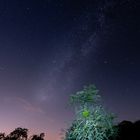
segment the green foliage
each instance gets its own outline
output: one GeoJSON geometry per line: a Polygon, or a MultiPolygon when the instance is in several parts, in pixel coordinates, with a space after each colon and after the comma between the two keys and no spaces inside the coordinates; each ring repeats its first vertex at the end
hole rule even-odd
{"type": "Polygon", "coordinates": [[[104,109],[98,102],[100,98],[99,94],[98,96],[98,91],[94,85],[89,85],[91,86],[86,87],[81,91],[77,92],[76,94],[71,96],[71,103],[73,103],[77,109],[76,112],[76,118],[74,122],[72,124],[70,128],[70,129],[67,130],[65,140],[107,140],[115,134],[115,130],[113,127],[113,122],[114,116],[111,114],[107,113],[104,109]]]}
{"type": "Polygon", "coordinates": [[[76,104],[74,103],[84,105],[86,103],[94,103],[98,101],[96,100],[100,99],[100,96],[98,95],[98,91],[94,85],[89,85],[91,86],[85,86],[83,90],[82,91],[78,91],[76,94],[72,95],[71,94],[70,101],[71,103],[76,104]]]}
{"type": "Polygon", "coordinates": [[[87,118],[88,117],[90,116],[90,111],[86,109],[82,112],[83,117],[87,118]]]}

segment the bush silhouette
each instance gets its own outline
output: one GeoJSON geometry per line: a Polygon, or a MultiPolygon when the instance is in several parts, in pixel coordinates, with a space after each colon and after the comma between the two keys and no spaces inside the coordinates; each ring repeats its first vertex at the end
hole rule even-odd
{"type": "Polygon", "coordinates": [[[117,129],[118,127],[118,136],[117,136],[116,140],[139,140],[140,138],[140,120],[133,123],[134,122],[124,120],[123,122],[122,120],[122,122],[118,124],[117,129]]]}

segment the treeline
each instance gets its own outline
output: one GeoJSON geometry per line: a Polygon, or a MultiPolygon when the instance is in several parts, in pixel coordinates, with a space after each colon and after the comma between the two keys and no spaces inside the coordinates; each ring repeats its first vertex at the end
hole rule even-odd
{"type": "MultiPolygon", "coordinates": [[[[125,121],[127,120],[121,122],[116,126],[115,126],[117,129],[117,134],[115,138],[110,138],[110,140],[140,140],[140,120],[137,121],[133,123],[134,122],[129,121],[125,121]]],[[[24,128],[17,128],[9,134],[7,135],[4,133],[0,133],[0,140],[44,140],[45,134],[43,133],[39,133],[41,134],[37,135],[28,136],[28,129],[24,128]]],[[[73,140],[75,139],[70,139],[73,140]]]]}
{"type": "MultiPolygon", "coordinates": [[[[100,102],[101,100],[100,101],[101,96],[98,94],[99,90],[97,89],[95,85],[88,85],[90,86],[85,86],[82,90],[77,92],[70,97],[70,104],[74,106],[76,111],[75,114],[75,118],[76,118],[72,123],[70,127],[65,131],[63,132],[65,133],[64,140],[140,140],[140,120],[133,123],[134,122],[128,121],[123,121],[115,126],[114,121],[115,117],[112,113],[108,113],[104,108],[100,102]]],[[[28,135],[28,129],[24,128],[16,128],[15,130],[8,135],[5,135],[5,133],[1,133],[0,136],[0,140],[44,140],[45,133],[42,133],[39,135],[34,135],[30,137],[28,135]]]]}
{"type": "Polygon", "coordinates": [[[28,136],[28,129],[24,128],[19,128],[21,127],[17,128],[9,134],[7,135],[4,133],[0,133],[0,140],[44,140],[45,134],[44,133],[40,133],[40,135],[36,135],[28,136]]]}

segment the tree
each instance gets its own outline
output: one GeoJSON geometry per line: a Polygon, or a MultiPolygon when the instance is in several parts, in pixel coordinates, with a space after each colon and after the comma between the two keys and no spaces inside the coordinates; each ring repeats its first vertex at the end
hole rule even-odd
{"type": "Polygon", "coordinates": [[[16,140],[27,140],[28,133],[27,135],[28,131],[28,129],[24,128],[19,128],[21,127],[17,128],[12,132],[11,132],[9,136],[8,136],[10,140],[13,140],[11,139],[16,140]]]}
{"type": "Polygon", "coordinates": [[[90,86],[85,86],[83,90],[76,92],[77,93],[73,95],[70,97],[70,101],[73,105],[74,103],[76,114],[76,118],[73,122],[70,128],[66,131],[65,140],[107,140],[111,138],[115,134],[115,130],[113,126],[114,115],[107,113],[101,105],[100,102],[100,96],[98,93],[98,91],[94,85],[88,85],[90,86]]]}
{"type": "Polygon", "coordinates": [[[38,136],[39,135],[33,135],[31,139],[32,140],[44,140],[45,135],[46,134],[42,133],[38,136]]]}
{"type": "Polygon", "coordinates": [[[40,135],[34,135],[28,138],[28,129],[24,128],[21,128],[19,127],[17,128],[8,135],[5,135],[5,133],[0,133],[0,140],[44,140],[45,134],[44,133],[40,133],[40,135]]]}
{"type": "Polygon", "coordinates": [[[5,133],[0,133],[0,140],[4,140],[5,136],[5,133]]]}

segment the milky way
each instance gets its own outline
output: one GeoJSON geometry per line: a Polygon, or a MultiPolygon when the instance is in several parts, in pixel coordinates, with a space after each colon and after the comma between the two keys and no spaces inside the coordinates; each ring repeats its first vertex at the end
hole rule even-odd
{"type": "Polygon", "coordinates": [[[0,3],[0,96],[0,108],[1,112],[0,121],[1,122],[0,131],[4,131],[8,132],[16,127],[20,126],[29,128],[33,133],[42,131],[47,132],[47,137],[52,140],[59,139],[60,128],[67,128],[74,117],[73,109],[68,104],[69,95],[74,93],[79,90],[85,85],[94,83],[100,91],[100,93],[103,98],[103,103],[107,109],[118,115],[118,121],[125,119],[133,120],[137,120],[140,113],[138,109],[140,96],[138,94],[140,64],[139,59],[139,32],[140,27],[139,12],[139,2],[132,0],[121,0],[117,1],[113,0],[93,1],[95,0],[78,1],[71,0],[65,1],[63,0],[59,1],[55,0],[43,1],[20,1],[16,0],[10,1],[1,0],[0,3]]]}

